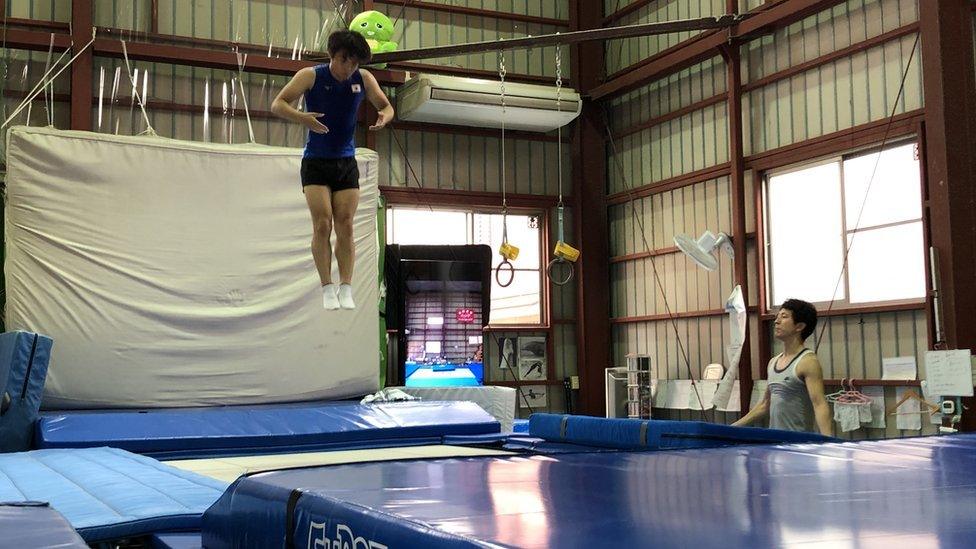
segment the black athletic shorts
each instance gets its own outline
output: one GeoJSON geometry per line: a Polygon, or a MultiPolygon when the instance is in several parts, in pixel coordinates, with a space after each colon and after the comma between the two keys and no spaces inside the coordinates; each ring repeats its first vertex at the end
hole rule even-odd
{"type": "Polygon", "coordinates": [[[303,158],[301,166],[301,179],[303,188],[308,185],[321,185],[328,186],[332,192],[336,192],[348,189],[359,189],[359,173],[358,166],[355,156],[345,158],[303,158]]]}

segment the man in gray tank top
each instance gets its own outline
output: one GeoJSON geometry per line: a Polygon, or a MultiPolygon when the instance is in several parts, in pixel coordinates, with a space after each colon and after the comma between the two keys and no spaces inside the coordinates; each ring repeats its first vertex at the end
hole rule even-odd
{"type": "Polygon", "coordinates": [[[732,425],[744,427],[769,416],[769,428],[795,431],[819,431],[822,435],[833,436],[833,424],[829,406],[824,396],[822,368],[814,352],[804,347],[804,342],[814,331],[817,321],[817,312],[812,304],[796,299],[789,299],[783,303],[777,315],[774,326],[774,336],[784,344],[784,352],[773,358],[768,365],[768,388],[761,402],[732,425]]]}

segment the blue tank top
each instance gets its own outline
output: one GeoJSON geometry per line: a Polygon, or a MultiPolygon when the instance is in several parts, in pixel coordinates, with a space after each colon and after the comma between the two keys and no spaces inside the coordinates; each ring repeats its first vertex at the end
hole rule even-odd
{"type": "Polygon", "coordinates": [[[331,73],[328,64],[314,66],[315,74],[315,83],[305,94],[306,112],[316,112],[325,114],[318,119],[329,128],[329,133],[319,134],[309,131],[303,155],[306,158],[346,158],[355,156],[355,145],[354,141],[358,109],[365,95],[362,75],[358,70],[346,81],[338,82],[331,73]]]}

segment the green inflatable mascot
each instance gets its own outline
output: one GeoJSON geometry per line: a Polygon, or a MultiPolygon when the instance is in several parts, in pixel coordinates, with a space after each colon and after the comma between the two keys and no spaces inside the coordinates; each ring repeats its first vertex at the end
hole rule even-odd
{"type": "MultiPolygon", "coordinates": [[[[391,52],[397,50],[397,43],[390,40],[394,33],[394,24],[387,16],[380,12],[371,10],[359,14],[351,21],[349,29],[363,35],[370,47],[373,54],[391,52]]],[[[377,68],[385,68],[386,64],[371,65],[377,68]]]]}

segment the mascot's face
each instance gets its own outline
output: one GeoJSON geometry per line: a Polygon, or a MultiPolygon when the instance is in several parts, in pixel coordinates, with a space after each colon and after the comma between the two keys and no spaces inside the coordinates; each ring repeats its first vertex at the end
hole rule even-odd
{"type": "Polygon", "coordinates": [[[377,11],[366,11],[354,18],[350,25],[350,30],[360,33],[368,40],[385,41],[389,41],[393,34],[393,23],[387,16],[377,11]]]}

